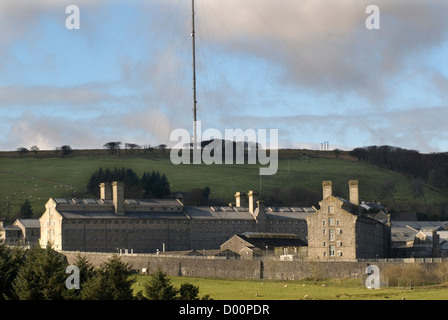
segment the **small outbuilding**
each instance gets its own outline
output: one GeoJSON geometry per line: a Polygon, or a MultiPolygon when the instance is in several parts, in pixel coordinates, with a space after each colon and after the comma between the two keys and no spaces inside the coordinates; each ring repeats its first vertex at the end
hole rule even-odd
{"type": "Polygon", "coordinates": [[[274,256],[281,259],[287,256],[289,260],[306,257],[307,250],[307,246],[306,242],[300,239],[297,234],[289,233],[278,233],[256,232],[247,232],[240,234],[236,234],[220,246],[222,251],[231,251],[241,256],[241,259],[251,259],[255,257],[272,257],[274,256]]]}

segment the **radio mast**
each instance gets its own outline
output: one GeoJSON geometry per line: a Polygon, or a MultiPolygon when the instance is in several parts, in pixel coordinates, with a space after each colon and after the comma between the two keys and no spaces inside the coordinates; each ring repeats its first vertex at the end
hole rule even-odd
{"type": "Polygon", "coordinates": [[[195,59],[195,17],[194,4],[194,0],[191,1],[191,6],[192,12],[191,10],[192,22],[192,31],[191,35],[192,39],[192,57],[193,79],[193,148],[196,148],[197,144],[197,133],[196,131],[197,127],[196,123],[197,119],[196,116],[197,110],[196,103],[197,105],[196,94],[196,80],[195,59]]]}

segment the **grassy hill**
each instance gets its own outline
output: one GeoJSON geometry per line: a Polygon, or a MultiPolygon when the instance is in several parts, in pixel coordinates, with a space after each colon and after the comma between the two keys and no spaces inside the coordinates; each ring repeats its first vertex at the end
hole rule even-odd
{"type": "MultiPolygon", "coordinates": [[[[31,202],[35,217],[40,217],[44,210],[44,205],[50,197],[80,197],[87,196],[85,187],[91,174],[100,168],[131,168],[140,175],[146,171],[158,171],[165,174],[170,182],[172,191],[186,191],[196,188],[211,187],[211,198],[218,198],[228,202],[234,201],[234,193],[238,191],[256,190],[263,194],[274,188],[287,188],[298,186],[320,194],[322,180],[332,180],[334,185],[334,193],[347,198],[348,191],[347,180],[356,179],[360,181],[360,198],[367,200],[382,200],[380,196],[385,182],[392,181],[396,184],[395,200],[402,208],[409,209],[411,203],[422,211],[423,198],[414,198],[410,185],[411,180],[399,174],[359,162],[343,152],[337,156],[332,152],[324,152],[304,150],[280,150],[279,155],[279,165],[277,173],[272,176],[259,176],[259,165],[173,165],[169,158],[169,151],[156,150],[151,152],[130,155],[122,151],[120,155],[111,156],[104,150],[75,150],[70,156],[62,158],[51,151],[40,151],[36,154],[20,155],[16,152],[0,152],[0,218],[15,219],[21,203],[28,198],[31,202]]],[[[448,195],[426,184],[425,193],[428,208],[434,208],[434,205],[448,203],[448,195]]]]}

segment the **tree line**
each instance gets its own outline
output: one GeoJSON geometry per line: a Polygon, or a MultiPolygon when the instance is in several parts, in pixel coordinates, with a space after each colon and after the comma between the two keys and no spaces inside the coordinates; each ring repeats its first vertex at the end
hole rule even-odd
{"type": "Polygon", "coordinates": [[[415,179],[419,179],[432,185],[443,189],[448,188],[448,153],[437,153],[423,154],[415,150],[402,149],[402,148],[385,145],[383,146],[372,146],[356,148],[349,153],[360,161],[374,165],[378,167],[394,171],[415,179]]]}
{"type": "Polygon", "coordinates": [[[106,169],[100,168],[92,174],[88,180],[87,185],[87,189],[89,193],[96,197],[100,197],[99,184],[105,182],[109,182],[118,181],[123,182],[125,186],[124,191],[127,198],[143,199],[152,198],[166,198],[171,194],[169,182],[165,174],[160,174],[158,171],[144,172],[140,178],[134,170],[122,168],[106,169]]]}
{"type": "Polygon", "coordinates": [[[74,264],[79,270],[79,288],[67,284],[71,284],[70,274],[65,271],[69,265],[65,256],[49,247],[45,248],[37,246],[29,250],[25,251],[17,247],[13,248],[7,246],[0,240],[0,300],[188,300],[211,299],[207,296],[199,297],[199,287],[188,283],[181,284],[180,288],[176,288],[166,274],[159,270],[148,277],[143,284],[143,290],[134,293],[133,286],[137,278],[132,276],[132,270],[129,264],[124,262],[115,254],[96,268],[84,257],[78,255],[74,264]]]}

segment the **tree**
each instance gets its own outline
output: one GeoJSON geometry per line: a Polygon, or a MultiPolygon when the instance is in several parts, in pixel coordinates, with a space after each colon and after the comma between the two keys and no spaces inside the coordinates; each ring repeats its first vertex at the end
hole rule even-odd
{"type": "Polygon", "coordinates": [[[151,274],[149,280],[144,284],[144,288],[143,290],[147,298],[151,300],[200,300],[211,300],[209,295],[204,296],[199,299],[199,287],[193,285],[189,283],[182,283],[179,289],[172,285],[171,281],[164,272],[158,269],[155,273],[151,274]]]}
{"type": "Polygon", "coordinates": [[[122,168],[120,169],[115,168],[114,170],[100,168],[100,169],[93,173],[89,179],[87,185],[88,192],[95,196],[99,196],[99,184],[103,182],[107,182],[120,181],[124,183],[125,187],[125,197],[130,198],[149,198],[153,197],[158,198],[164,198],[170,195],[170,185],[166,176],[154,171],[150,173],[144,172],[141,179],[134,170],[122,168]]]}
{"type": "Polygon", "coordinates": [[[412,183],[411,182],[411,187],[415,198],[422,197],[423,197],[425,206],[427,204],[426,199],[424,192],[424,181],[420,179],[414,179],[412,183]]]}
{"type": "Polygon", "coordinates": [[[65,157],[72,153],[73,151],[70,145],[63,145],[60,149],[62,153],[62,156],[65,157]]]}
{"type": "Polygon", "coordinates": [[[337,148],[333,150],[334,153],[336,158],[338,158],[342,151],[339,149],[337,148]]]}
{"type": "Polygon", "coordinates": [[[112,155],[116,154],[120,149],[120,147],[122,143],[120,142],[109,142],[105,144],[102,146],[110,151],[108,152],[112,155]]]}
{"type": "Polygon", "coordinates": [[[159,269],[153,274],[151,274],[149,279],[144,285],[144,292],[147,297],[151,300],[175,300],[178,293],[178,290],[171,284],[171,280],[168,278],[166,274],[159,269]]]}
{"type": "Polygon", "coordinates": [[[160,175],[159,172],[152,171],[151,173],[144,173],[141,179],[141,183],[143,188],[144,196],[147,198],[151,197],[162,198],[169,196],[170,190],[169,182],[165,174],[160,175]]]}
{"type": "Polygon", "coordinates": [[[199,287],[197,286],[195,286],[189,283],[182,283],[178,291],[180,300],[198,300],[199,298],[199,287]]]}
{"type": "Polygon", "coordinates": [[[131,154],[132,154],[136,151],[135,150],[141,149],[141,146],[134,143],[125,143],[125,147],[126,151],[130,153],[131,154]]]}
{"type": "Polygon", "coordinates": [[[0,240],[0,300],[12,299],[14,294],[13,282],[17,275],[19,269],[23,261],[22,258],[24,253],[21,249],[17,247],[13,248],[8,247],[4,242],[0,240]]]}
{"type": "Polygon", "coordinates": [[[207,185],[206,187],[202,189],[202,199],[205,203],[206,202],[209,200],[210,192],[211,194],[211,190],[207,185]]]}
{"type": "Polygon", "coordinates": [[[43,248],[36,246],[26,252],[25,261],[19,270],[16,278],[13,284],[14,292],[18,299],[25,300],[54,300],[63,299],[67,291],[65,284],[66,276],[65,271],[68,264],[65,256],[55,251],[49,246],[43,248]]]}
{"type": "Polygon", "coordinates": [[[129,264],[122,262],[118,256],[114,255],[106,262],[101,265],[98,271],[84,283],[81,294],[82,299],[93,300],[133,300],[133,294],[132,285],[135,280],[130,278],[131,269],[129,264]]]}
{"type": "Polygon", "coordinates": [[[17,149],[17,151],[19,154],[20,158],[21,158],[26,154],[28,153],[28,149],[24,147],[21,147],[17,149]]]}
{"type": "Polygon", "coordinates": [[[20,218],[24,219],[28,219],[33,217],[33,212],[30,201],[27,198],[22,204],[20,208],[19,217],[20,218]]]}
{"type": "Polygon", "coordinates": [[[40,149],[35,145],[34,145],[30,148],[31,152],[32,150],[35,156],[37,155],[37,154],[40,149]]]}
{"type": "Polygon", "coordinates": [[[387,201],[390,199],[392,201],[394,205],[396,204],[395,197],[397,190],[396,186],[396,182],[395,182],[391,180],[387,180],[382,186],[381,189],[382,191],[380,197],[387,201]]]}
{"type": "Polygon", "coordinates": [[[210,188],[208,186],[202,189],[198,188],[196,188],[190,189],[184,196],[183,201],[184,205],[193,205],[195,206],[206,205],[210,204],[209,197],[209,196],[211,192],[210,188]]]}

